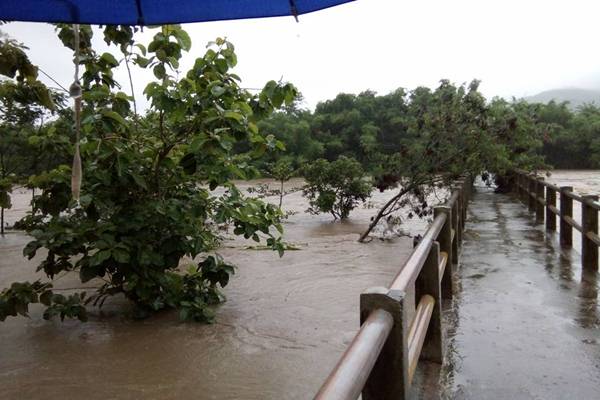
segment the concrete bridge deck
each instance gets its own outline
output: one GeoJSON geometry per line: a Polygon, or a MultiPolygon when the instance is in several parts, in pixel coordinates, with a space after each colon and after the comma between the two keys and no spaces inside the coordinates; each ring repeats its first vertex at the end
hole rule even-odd
{"type": "MultiPolygon", "coordinates": [[[[533,215],[512,196],[494,193],[486,188],[478,186],[470,205],[460,266],[457,271],[456,297],[444,312],[447,342],[446,360],[441,372],[441,397],[459,399],[600,399],[600,309],[598,303],[598,273],[582,273],[579,253],[574,250],[560,249],[557,234],[546,232],[543,225],[535,223],[533,215]]],[[[421,397],[437,397],[430,394],[421,397]]]]}

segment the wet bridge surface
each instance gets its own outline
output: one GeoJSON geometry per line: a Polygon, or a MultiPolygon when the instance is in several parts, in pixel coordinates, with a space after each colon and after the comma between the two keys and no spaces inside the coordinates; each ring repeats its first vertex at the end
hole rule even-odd
{"type": "Polygon", "coordinates": [[[471,399],[600,399],[600,313],[598,305],[598,275],[593,273],[582,273],[580,257],[576,251],[561,249],[556,234],[546,232],[543,225],[535,223],[533,215],[512,196],[497,194],[478,186],[469,209],[467,228],[460,266],[456,273],[458,286],[455,299],[445,310],[447,349],[446,360],[441,372],[441,398],[471,399]]]}

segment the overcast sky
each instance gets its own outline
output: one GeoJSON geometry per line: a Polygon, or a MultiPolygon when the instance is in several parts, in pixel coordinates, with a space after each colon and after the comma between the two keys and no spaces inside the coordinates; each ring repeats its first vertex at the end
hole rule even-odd
{"type": "MultiPolygon", "coordinates": [[[[332,98],[340,92],[357,93],[369,89],[385,94],[399,87],[412,88],[421,85],[433,87],[443,77],[460,84],[476,78],[482,80],[481,89],[486,96],[520,97],[535,94],[544,90],[563,87],[600,88],[600,2],[596,0],[507,0],[497,1],[463,0],[359,0],[344,5],[302,16],[299,23],[290,17],[189,24],[185,26],[194,43],[181,68],[184,72],[204,50],[206,42],[219,36],[226,37],[236,45],[239,63],[235,72],[242,77],[242,86],[251,88],[260,87],[270,79],[290,81],[303,93],[308,107],[312,108],[320,101],[332,98]]],[[[72,54],[60,44],[50,25],[30,23],[9,23],[0,29],[30,47],[30,58],[67,88],[73,80],[72,54]]],[[[148,70],[134,74],[138,99],[151,75],[148,70]]],[[[155,31],[146,29],[141,37],[147,41],[155,31]]],[[[124,85],[127,81],[123,70],[116,76],[124,85]]],[[[101,52],[105,48],[98,34],[96,42],[101,52]]]]}

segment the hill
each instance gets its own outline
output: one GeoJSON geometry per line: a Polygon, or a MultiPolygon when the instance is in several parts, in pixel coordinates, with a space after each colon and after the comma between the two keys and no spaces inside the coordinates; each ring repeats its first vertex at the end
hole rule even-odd
{"type": "Polygon", "coordinates": [[[596,105],[600,105],[600,90],[596,90],[573,88],[564,88],[560,89],[555,89],[542,92],[535,95],[523,98],[530,103],[547,103],[554,99],[557,102],[561,102],[565,101],[569,102],[569,107],[575,109],[584,104],[594,103],[596,105]]]}

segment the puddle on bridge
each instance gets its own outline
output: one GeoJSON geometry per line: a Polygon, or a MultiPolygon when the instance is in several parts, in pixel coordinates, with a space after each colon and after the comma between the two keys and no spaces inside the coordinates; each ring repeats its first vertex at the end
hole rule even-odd
{"type": "MultiPolygon", "coordinates": [[[[537,224],[526,208],[507,195],[494,194],[488,189],[480,187],[471,204],[458,278],[457,294],[453,303],[446,307],[445,316],[448,342],[446,362],[441,371],[441,398],[461,399],[600,399],[600,308],[598,304],[598,274],[581,273],[580,258],[576,251],[561,250],[554,234],[546,234],[543,225],[537,224]]],[[[595,174],[595,188],[600,187],[600,174],[595,174]]],[[[436,381],[426,377],[429,383],[436,381]]],[[[572,181],[577,191],[577,183],[572,181]]]]}
{"type": "MultiPolygon", "coordinates": [[[[357,331],[359,294],[368,287],[388,285],[412,248],[412,239],[400,238],[390,242],[375,242],[365,245],[355,242],[376,210],[363,208],[356,210],[347,223],[332,223],[330,216],[312,216],[302,212],[308,207],[299,192],[285,197],[284,208],[299,213],[291,216],[285,227],[287,240],[297,244],[302,250],[287,252],[281,259],[272,251],[249,250],[244,247],[255,243],[235,240],[225,242],[219,253],[240,266],[226,291],[229,300],[219,308],[216,325],[180,323],[174,313],[165,313],[143,321],[132,321],[123,315],[121,303],[113,302],[102,315],[95,314],[88,323],[43,321],[38,308],[33,308],[30,320],[10,318],[0,325],[0,399],[56,399],[75,398],[98,399],[305,399],[313,396],[357,331]]],[[[28,238],[21,234],[11,233],[0,240],[0,288],[16,280],[34,279],[35,262],[26,262],[20,253],[28,238]]],[[[29,194],[24,192],[15,197],[17,205],[8,218],[13,220],[26,211],[29,194]]],[[[64,278],[56,286],[65,288],[78,286],[76,279],[64,278]]],[[[386,200],[391,193],[376,193],[373,201],[377,204],[386,200]]],[[[423,230],[426,222],[410,222],[414,229],[423,230]]],[[[292,181],[288,187],[298,186],[300,181],[292,181]]]]}

